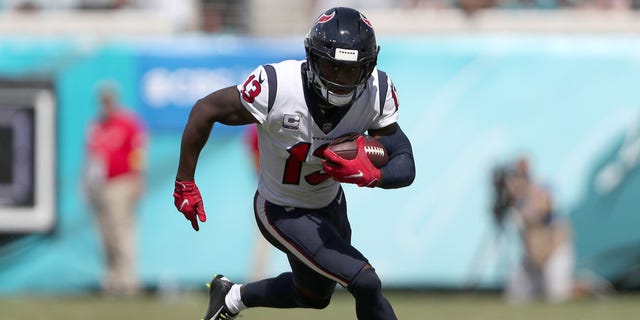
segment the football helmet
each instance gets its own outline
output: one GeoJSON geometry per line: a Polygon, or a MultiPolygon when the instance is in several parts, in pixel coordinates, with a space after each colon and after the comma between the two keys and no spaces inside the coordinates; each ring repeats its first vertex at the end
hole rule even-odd
{"type": "Polygon", "coordinates": [[[364,90],[367,80],[376,66],[379,47],[376,42],[374,30],[368,19],[358,11],[350,8],[342,7],[336,7],[328,10],[321,14],[311,28],[304,41],[307,60],[307,78],[311,87],[323,100],[333,106],[343,106],[350,105],[364,90]]]}

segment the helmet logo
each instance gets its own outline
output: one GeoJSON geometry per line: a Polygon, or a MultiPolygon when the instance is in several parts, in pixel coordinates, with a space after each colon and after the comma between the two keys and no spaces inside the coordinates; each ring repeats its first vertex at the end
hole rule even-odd
{"type": "Polygon", "coordinates": [[[318,18],[317,23],[325,23],[331,20],[335,15],[335,11],[334,10],[331,14],[327,14],[325,13],[321,16],[318,18]]]}
{"type": "Polygon", "coordinates": [[[335,53],[335,57],[333,57],[337,60],[344,61],[358,61],[358,50],[353,50],[338,48],[336,48],[335,53]]]}
{"type": "Polygon", "coordinates": [[[364,15],[360,14],[360,17],[363,22],[368,26],[371,28],[372,28],[372,24],[371,23],[364,15]]]}

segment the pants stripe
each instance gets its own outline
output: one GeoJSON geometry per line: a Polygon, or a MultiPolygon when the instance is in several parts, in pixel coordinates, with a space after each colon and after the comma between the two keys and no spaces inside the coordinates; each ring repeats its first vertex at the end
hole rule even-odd
{"type": "Polygon", "coordinates": [[[257,194],[254,207],[259,221],[267,232],[291,254],[301,261],[307,266],[319,274],[338,283],[344,287],[348,286],[348,282],[344,279],[333,274],[324,269],[306,256],[305,253],[292,243],[285,238],[270,222],[266,213],[266,200],[261,195],[257,194]]]}

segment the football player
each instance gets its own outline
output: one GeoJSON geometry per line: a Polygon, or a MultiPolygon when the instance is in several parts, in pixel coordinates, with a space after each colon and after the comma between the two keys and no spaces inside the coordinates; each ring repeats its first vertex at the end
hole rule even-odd
{"type": "Polygon", "coordinates": [[[218,274],[210,283],[210,300],[205,319],[233,319],[242,309],[254,307],[291,308],[324,308],[328,305],[337,283],[345,288],[355,297],[357,319],[396,319],[393,309],[382,293],[380,280],[374,268],[364,255],[351,245],[351,234],[345,198],[340,183],[352,183],[362,187],[397,188],[410,185],[414,181],[415,167],[410,141],[397,123],[399,105],[395,88],[387,74],[376,68],[379,49],[371,23],[363,14],[351,8],[340,7],[327,10],[316,20],[305,39],[306,60],[295,61],[291,60],[259,66],[241,84],[214,92],[198,101],[192,109],[182,137],[180,157],[174,192],[175,205],[198,231],[200,222],[206,221],[202,198],[193,178],[199,154],[205,144],[214,124],[241,125],[256,123],[259,137],[260,172],[258,189],[254,198],[254,213],[260,231],[269,242],[287,255],[291,270],[276,277],[240,285],[218,274]],[[363,150],[362,137],[358,138],[358,153],[354,159],[344,160],[325,147],[335,138],[351,132],[366,133],[375,137],[386,147],[390,161],[380,169],[373,166],[363,150]]]}

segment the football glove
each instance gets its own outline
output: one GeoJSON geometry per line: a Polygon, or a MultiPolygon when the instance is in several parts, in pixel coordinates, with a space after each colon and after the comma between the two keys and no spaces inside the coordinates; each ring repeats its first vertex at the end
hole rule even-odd
{"type": "Polygon", "coordinates": [[[324,150],[324,154],[325,160],[322,160],[323,170],[333,177],[336,181],[356,184],[361,187],[375,187],[381,178],[381,171],[373,165],[364,150],[364,137],[361,136],[357,138],[357,154],[355,158],[351,159],[344,159],[328,148],[324,150]]]}
{"type": "Polygon", "coordinates": [[[206,222],[206,216],[201,195],[197,186],[193,180],[189,181],[181,181],[175,180],[175,187],[173,195],[174,197],[174,203],[177,209],[184,215],[186,219],[190,221],[193,229],[197,232],[199,230],[198,219],[202,222],[206,222]]]}

